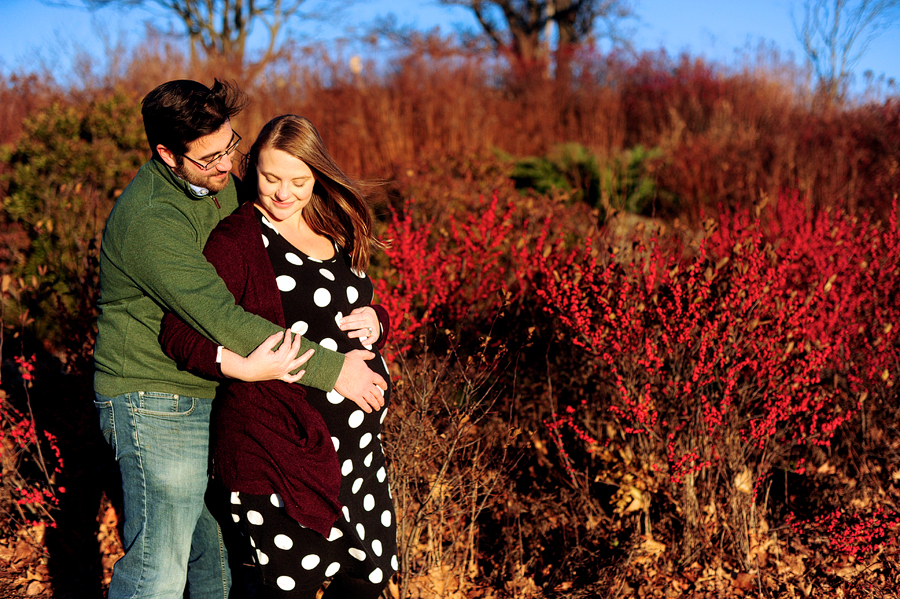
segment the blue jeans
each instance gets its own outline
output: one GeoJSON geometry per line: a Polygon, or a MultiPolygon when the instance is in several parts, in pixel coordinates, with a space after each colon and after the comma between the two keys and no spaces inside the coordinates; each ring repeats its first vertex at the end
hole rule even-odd
{"type": "Polygon", "coordinates": [[[124,556],[115,564],[108,599],[181,599],[187,583],[191,599],[227,599],[231,578],[220,528],[204,502],[208,481],[209,428],[212,400],[153,392],[134,392],[112,397],[96,394],[95,404],[104,436],[113,449],[121,471],[124,503],[124,556]]]}

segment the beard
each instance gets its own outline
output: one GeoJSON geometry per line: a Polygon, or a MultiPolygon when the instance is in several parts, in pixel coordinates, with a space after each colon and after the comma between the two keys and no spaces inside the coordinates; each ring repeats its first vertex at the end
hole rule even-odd
{"type": "Polygon", "coordinates": [[[219,173],[214,167],[208,175],[200,175],[189,171],[182,156],[177,156],[177,166],[172,168],[175,175],[193,185],[199,187],[207,189],[210,193],[214,194],[223,191],[228,184],[230,177],[230,173],[219,173]]]}

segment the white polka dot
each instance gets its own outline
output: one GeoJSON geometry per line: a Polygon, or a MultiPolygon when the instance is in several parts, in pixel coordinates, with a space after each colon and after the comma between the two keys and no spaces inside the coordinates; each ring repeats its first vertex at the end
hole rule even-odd
{"type": "Polygon", "coordinates": [[[354,494],[358,493],[363,483],[363,479],[361,478],[357,478],[354,482],[351,490],[353,494],[354,494]]]}
{"type": "Polygon", "coordinates": [[[348,419],[348,423],[351,428],[358,428],[362,423],[366,414],[361,410],[357,410],[352,413],[348,419]]]}
{"type": "MultiPolygon", "coordinates": [[[[371,351],[373,347],[373,344],[363,344],[363,347],[368,350],[371,351]]],[[[383,396],[383,393],[382,394],[383,396]]]]}
{"type": "Polygon", "coordinates": [[[342,509],[343,514],[346,521],[349,522],[350,520],[350,515],[349,510],[347,506],[343,506],[342,509]]]}
{"type": "Polygon", "coordinates": [[[250,524],[259,525],[263,524],[263,520],[262,515],[258,512],[250,509],[247,513],[247,519],[250,524]]]}
{"type": "Polygon", "coordinates": [[[356,302],[359,296],[358,290],[355,287],[349,286],[346,291],[348,301],[351,305],[356,302]]]}
{"type": "Polygon", "coordinates": [[[341,469],[341,475],[345,476],[349,475],[353,470],[352,460],[348,459],[343,462],[341,469]]]}
{"type": "Polygon", "coordinates": [[[337,351],[338,347],[337,342],[330,338],[325,338],[318,343],[325,348],[333,351],[337,351]]]}
{"type": "Polygon", "coordinates": [[[364,461],[364,465],[367,467],[371,466],[371,464],[373,460],[373,453],[371,452],[365,457],[364,461]]]}
{"type": "Polygon", "coordinates": [[[233,521],[237,524],[240,520],[240,516],[237,514],[232,514],[233,521]]]}
{"type": "Polygon", "coordinates": [[[328,537],[327,538],[328,541],[333,541],[338,539],[342,537],[343,533],[337,528],[333,527],[330,532],[328,537]]]}
{"type": "Polygon", "coordinates": [[[369,577],[370,582],[374,584],[380,584],[383,580],[383,574],[382,569],[378,568],[371,573],[370,573],[369,577]]]}
{"type": "Polygon", "coordinates": [[[242,504],[241,503],[240,498],[238,492],[231,492],[231,504],[238,505],[242,504]]]}
{"type": "Polygon", "coordinates": [[[392,567],[396,572],[399,568],[398,559],[396,555],[393,555],[391,559],[391,565],[392,567]]]}
{"type": "Polygon", "coordinates": [[[273,493],[270,497],[270,501],[274,507],[284,507],[284,503],[281,497],[278,493],[273,493]]]}
{"type": "Polygon", "coordinates": [[[360,561],[365,560],[366,554],[361,550],[357,548],[351,548],[347,551],[351,556],[360,561]]]}
{"type": "Polygon", "coordinates": [[[296,583],[292,578],[288,576],[281,576],[277,578],[276,583],[279,588],[286,591],[294,590],[296,583]]]}
{"type": "Polygon", "coordinates": [[[266,565],[269,561],[267,554],[266,554],[261,551],[257,549],[257,560],[260,565],[266,565]]]}
{"type": "Polygon", "coordinates": [[[372,543],[372,548],[375,555],[380,557],[382,554],[383,549],[380,541],[376,539],[372,543]]]}
{"type": "Polygon", "coordinates": [[[287,536],[283,534],[279,534],[274,537],[273,541],[278,549],[288,550],[292,548],[293,544],[292,539],[287,536]]]}
{"type": "MultiPolygon", "coordinates": [[[[323,288],[318,288],[314,293],[313,299],[316,306],[320,307],[324,307],[330,304],[331,298],[331,294],[327,289],[323,288]]],[[[278,289],[281,289],[280,285],[278,289]]]]}
{"type": "Polygon", "coordinates": [[[303,263],[302,259],[299,256],[292,252],[286,252],[285,257],[286,261],[292,264],[297,265],[302,265],[303,263]]]}
{"type": "Polygon", "coordinates": [[[335,277],[333,273],[328,270],[322,267],[319,271],[322,276],[331,281],[335,281],[335,277]]]}
{"type": "Polygon", "coordinates": [[[288,292],[292,290],[296,287],[296,282],[294,278],[286,275],[276,277],[276,281],[278,289],[283,292],[288,292]]]}
{"type": "Polygon", "coordinates": [[[336,452],[338,451],[340,446],[340,442],[338,438],[336,437],[331,437],[336,452]]]}
{"type": "Polygon", "coordinates": [[[358,270],[352,267],[351,271],[353,274],[359,278],[364,278],[367,274],[363,271],[358,270]]]}
{"type": "Polygon", "coordinates": [[[304,321],[298,321],[291,325],[290,330],[295,334],[301,335],[305,335],[308,330],[308,324],[304,321]]]}
{"type": "MultiPolygon", "coordinates": [[[[382,408],[382,413],[380,417],[380,423],[384,424],[383,423],[387,415],[388,409],[389,408],[386,407],[382,408]]],[[[380,433],[379,436],[380,438],[380,433]]]]}
{"type": "Polygon", "coordinates": [[[250,541],[251,547],[256,548],[256,544],[255,541],[251,536],[250,541]]]}
{"type": "Polygon", "coordinates": [[[264,216],[263,215],[262,220],[263,224],[267,226],[273,230],[277,232],[277,230],[273,224],[264,216]]]}
{"type": "Polygon", "coordinates": [[[367,494],[364,498],[363,502],[363,506],[366,511],[370,511],[374,509],[375,503],[373,495],[367,494]]]}
{"type": "Polygon", "coordinates": [[[265,248],[267,248],[269,245],[269,241],[265,235],[262,235],[262,240],[265,248]]]}
{"type": "Polygon", "coordinates": [[[312,256],[307,256],[310,261],[313,262],[318,263],[322,263],[323,261],[319,259],[311,257],[312,256]]]}
{"type": "Polygon", "coordinates": [[[362,540],[366,539],[365,538],[365,529],[363,525],[364,524],[358,523],[356,526],[357,536],[362,540]]]}
{"type": "Polygon", "coordinates": [[[379,482],[384,482],[384,481],[386,477],[386,472],[383,466],[377,471],[376,475],[379,482]]]}
{"type": "Polygon", "coordinates": [[[315,568],[320,562],[320,557],[317,555],[311,554],[304,557],[301,561],[301,566],[306,570],[311,570],[315,568]]]}
{"type": "Polygon", "coordinates": [[[340,321],[343,317],[343,316],[342,312],[338,311],[336,315],[334,320],[335,320],[336,325],[340,326],[340,321]]]}
{"type": "Polygon", "coordinates": [[[371,443],[372,437],[371,433],[366,432],[360,439],[359,444],[359,449],[363,449],[371,443]]]}
{"type": "Polygon", "coordinates": [[[391,527],[392,517],[390,510],[385,510],[381,516],[381,523],[386,527],[391,527]]]}
{"type": "Polygon", "coordinates": [[[332,562],[328,567],[325,572],[325,577],[330,577],[334,575],[338,572],[340,568],[340,564],[336,562],[332,562]]]}

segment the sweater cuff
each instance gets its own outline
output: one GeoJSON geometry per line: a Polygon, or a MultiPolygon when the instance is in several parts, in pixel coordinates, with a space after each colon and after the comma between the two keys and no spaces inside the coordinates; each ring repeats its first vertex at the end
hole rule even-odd
{"type": "Polygon", "coordinates": [[[301,341],[300,355],[311,348],[316,350],[308,362],[300,367],[307,371],[298,383],[327,392],[332,391],[344,364],[344,355],[328,349],[308,340],[304,337],[301,341]]]}

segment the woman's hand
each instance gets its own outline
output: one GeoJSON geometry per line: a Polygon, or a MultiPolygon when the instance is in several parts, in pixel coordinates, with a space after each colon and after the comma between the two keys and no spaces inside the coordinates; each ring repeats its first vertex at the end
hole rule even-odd
{"type": "Polygon", "coordinates": [[[280,380],[290,383],[297,382],[305,374],[305,370],[296,371],[313,356],[314,350],[310,349],[302,355],[297,356],[300,349],[301,335],[294,335],[291,343],[285,342],[277,349],[273,351],[274,347],[284,338],[285,334],[290,335],[289,330],[272,334],[250,354],[245,358],[223,347],[221,366],[222,373],[227,377],[249,382],[272,380],[280,380]]]}
{"type": "Polygon", "coordinates": [[[349,315],[342,318],[339,322],[339,328],[343,331],[347,332],[348,337],[352,339],[357,338],[365,345],[372,345],[376,343],[381,335],[381,326],[377,314],[373,308],[367,306],[354,309],[349,315]]]}

